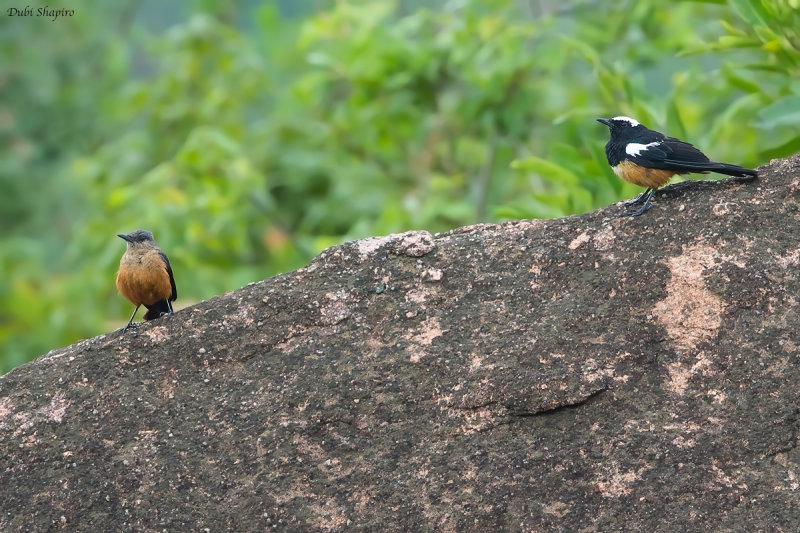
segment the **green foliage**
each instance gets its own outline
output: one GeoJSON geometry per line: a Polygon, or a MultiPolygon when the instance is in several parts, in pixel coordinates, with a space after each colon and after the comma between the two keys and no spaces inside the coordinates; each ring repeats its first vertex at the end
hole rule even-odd
{"type": "Polygon", "coordinates": [[[244,12],[216,0],[191,3],[185,21],[150,35],[130,5],[77,7],[78,16],[57,21],[3,18],[0,55],[9,67],[0,79],[4,97],[0,110],[0,219],[4,235],[0,257],[0,373],[44,351],[121,326],[131,308],[114,290],[114,273],[125,244],[114,235],[139,228],[151,229],[173,263],[182,306],[301,265],[323,248],[344,240],[410,229],[444,230],[477,221],[559,216],[587,211],[639,192],[612,175],[603,152],[607,131],[593,118],[626,114],[697,144],[716,159],[753,166],[800,150],[794,127],[800,117],[800,17],[796,0],[704,2],[525,2],[474,0],[431,8],[429,4],[383,0],[340,2],[305,15],[291,2],[282,14],[272,2],[244,12]]]}
{"type": "MultiPolygon", "coordinates": [[[[713,53],[725,58],[739,56],[742,60],[723,63],[721,70],[725,80],[730,86],[739,89],[740,93],[729,105],[729,110],[715,126],[717,132],[730,127],[729,122],[743,116],[753,126],[760,129],[757,145],[759,161],[800,151],[800,139],[796,134],[796,125],[800,119],[800,21],[800,4],[795,0],[729,0],[728,4],[739,20],[737,24],[720,21],[725,34],[687,49],[686,53],[713,53]]],[[[736,133],[732,132],[730,139],[736,139],[736,133]]]]}

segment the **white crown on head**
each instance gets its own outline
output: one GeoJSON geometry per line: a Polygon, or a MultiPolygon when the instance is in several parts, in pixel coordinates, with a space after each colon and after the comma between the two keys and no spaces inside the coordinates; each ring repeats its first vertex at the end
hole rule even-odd
{"type": "Polygon", "coordinates": [[[636,120],[630,117],[624,116],[617,116],[612,119],[613,120],[625,121],[631,124],[631,126],[638,126],[640,123],[636,120]]]}

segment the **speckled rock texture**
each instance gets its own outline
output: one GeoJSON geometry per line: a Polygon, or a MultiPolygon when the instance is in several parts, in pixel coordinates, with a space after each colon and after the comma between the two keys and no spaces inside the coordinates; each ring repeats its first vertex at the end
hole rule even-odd
{"type": "Polygon", "coordinates": [[[756,181],[683,182],[656,195],[654,208],[639,218],[618,218],[623,205],[562,219],[464,227],[442,235],[414,232],[342,244],[325,251],[305,268],[248,286],[139,327],[137,333],[117,331],[52,352],[0,378],[0,531],[438,531],[461,532],[799,531],[800,527],[800,364],[800,156],[767,164],[756,181]]]}

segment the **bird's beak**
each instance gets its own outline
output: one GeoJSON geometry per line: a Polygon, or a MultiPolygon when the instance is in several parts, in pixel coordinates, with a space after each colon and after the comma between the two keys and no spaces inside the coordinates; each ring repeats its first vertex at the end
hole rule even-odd
{"type": "Polygon", "coordinates": [[[118,234],[117,236],[128,242],[132,242],[132,239],[126,234],[118,234]]]}
{"type": "Polygon", "coordinates": [[[597,118],[596,120],[601,123],[605,125],[610,127],[611,125],[611,119],[601,118],[597,118]]]}

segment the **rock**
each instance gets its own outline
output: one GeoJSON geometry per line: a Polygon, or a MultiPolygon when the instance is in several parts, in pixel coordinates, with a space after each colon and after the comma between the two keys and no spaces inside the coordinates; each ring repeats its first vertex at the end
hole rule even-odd
{"type": "Polygon", "coordinates": [[[557,531],[794,531],[800,519],[799,393],[800,156],[762,166],[760,179],[683,182],[656,195],[654,209],[639,218],[613,218],[625,210],[621,205],[566,219],[474,225],[437,236],[414,232],[347,243],[326,250],[304,268],[235,291],[140,326],[136,334],[117,331],[52,352],[0,378],[0,531],[284,531],[353,530],[482,532],[496,530],[557,531]]]}

